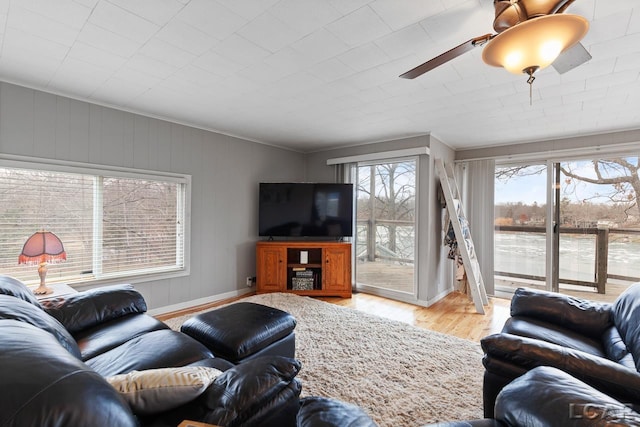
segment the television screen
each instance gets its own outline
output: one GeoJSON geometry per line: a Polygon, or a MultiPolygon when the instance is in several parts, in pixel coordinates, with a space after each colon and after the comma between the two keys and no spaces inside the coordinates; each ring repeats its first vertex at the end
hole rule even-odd
{"type": "Polygon", "coordinates": [[[353,184],[317,183],[260,183],[259,194],[259,235],[274,237],[345,237],[353,235],[352,225],[353,215],[353,184]]]}

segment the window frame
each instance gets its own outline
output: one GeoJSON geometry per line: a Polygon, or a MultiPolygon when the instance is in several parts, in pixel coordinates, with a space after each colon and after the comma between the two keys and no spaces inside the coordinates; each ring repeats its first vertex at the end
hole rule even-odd
{"type": "MultiPolygon", "coordinates": [[[[158,266],[157,271],[144,271],[136,274],[134,270],[128,270],[122,273],[108,273],[95,277],[80,278],[72,280],[58,280],[47,278],[47,284],[64,283],[72,286],[95,285],[118,282],[123,283],[138,283],[186,276],[190,275],[191,196],[192,186],[192,175],[170,172],[146,170],[142,169],[57,160],[0,154],[0,168],[10,168],[27,169],[52,172],[90,175],[101,180],[105,177],[124,178],[167,182],[182,185],[183,191],[178,191],[177,204],[177,219],[183,223],[182,242],[182,252],[183,266],[174,268],[169,267],[163,268],[158,266]]],[[[94,229],[101,226],[96,225],[96,221],[102,217],[102,212],[96,213],[96,200],[92,210],[94,229]]],[[[24,282],[28,285],[39,284],[39,279],[24,282]]],[[[94,236],[92,243],[95,249],[98,241],[94,236]]],[[[94,253],[94,258],[101,254],[100,250],[94,253]]],[[[96,266],[96,259],[91,262],[96,266]]],[[[180,249],[176,247],[176,255],[180,249]]]]}

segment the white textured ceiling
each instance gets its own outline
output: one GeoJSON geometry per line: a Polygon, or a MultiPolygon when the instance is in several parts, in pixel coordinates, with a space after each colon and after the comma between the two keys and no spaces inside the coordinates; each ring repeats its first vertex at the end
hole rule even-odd
{"type": "Polygon", "coordinates": [[[399,74],[473,37],[492,32],[493,1],[487,0],[0,0],[0,80],[205,128],[253,140],[304,151],[401,138],[429,133],[458,149],[640,128],[640,0],[576,0],[567,12],[585,16],[592,25],[583,43],[594,59],[561,76],[551,67],[539,73],[533,87],[533,105],[529,106],[529,88],[525,78],[482,63],[481,47],[412,81],[398,78],[399,74]]]}

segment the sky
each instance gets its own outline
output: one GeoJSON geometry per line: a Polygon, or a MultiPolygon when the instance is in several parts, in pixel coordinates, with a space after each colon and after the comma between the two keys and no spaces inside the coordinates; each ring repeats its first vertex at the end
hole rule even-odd
{"type": "Polygon", "coordinates": [[[499,180],[495,180],[495,204],[510,203],[516,203],[521,202],[530,205],[535,202],[539,205],[546,204],[546,172],[539,175],[528,176],[511,178],[506,182],[499,180]]]}
{"type": "MultiPolygon", "coordinates": [[[[546,169],[539,174],[527,176],[520,176],[511,178],[507,181],[495,180],[495,204],[522,202],[524,204],[533,204],[535,201],[538,205],[546,204],[546,169]]],[[[574,179],[569,182],[566,181],[564,175],[561,179],[561,198],[566,197],[575,202],[581,201],[588,198],[593,203],[606,203],[607,200],[603,198],[593,198],[596,194],[604,192],[611,187],[607,186],[585,183],[574,179]]],[[[571,166],[572,170],[581,175],[595,178],[595,173],[592,165],[590,161],[576,161],[565,163],[571,166]]]]}

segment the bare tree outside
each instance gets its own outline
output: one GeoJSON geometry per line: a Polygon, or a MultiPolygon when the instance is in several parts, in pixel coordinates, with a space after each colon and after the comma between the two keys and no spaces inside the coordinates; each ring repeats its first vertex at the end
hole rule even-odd
{"type": "Polygon", "coordinates": [[[379,223],[375,230],[377,244],[382,244],[390,251],[399,255],[399,258],[409,258],[407,251],[411,250],[411,258],[413,254],[413,241],[409,244],[406,236],[398,236],[402,227],[415,222],[415,162],[409,163],[389,163],[366,167],[368,173],[361,174],[357,189],[358,193],[358,220],[373,220],[379,223]]]}
{"type": "Polygon", "coordinates": [[[49,277],[62,276],[91,269],[92,240],[91,211],[93,204],[92,178],[77,174],[62,174],[43,171],[7,168],[0,168],[0,193],[3,201],[0,207],[0,225],[2,229],[0,251],[0,269],[8,274],[12,274],[22,278],[22,274],[27,274],[29,279],[37,276],[36,271],[29,265],[17,265],[17,258],[26,239],[36,231],[46,230],[55,233],[63,242],[67,255],[67,262],[49,270],[49,277]]]}
{"type": "Polygon", "coordinates": [[[632,222],[637,223],[640,216],[640,207],[638,203],[638,194],[640,194],[640,178],[637,173],[640,166],[639,157],[616,158],[591,161],[591,168],[581,168],[572,163],[562,163],[560,168],[565,178],[566,191],[575,195],[578,183],[586,183],[598,185],[599,190],[581,200],[585,203],[593,201],[597,203],[608,204],[623,211],[626,217],[626,222],[632,222]]]}
{"type": "Polygon", "coordinates": [[[358,281],[390,289],[408,291],[413,290],[413,271],[415,247],[416,168],[416,161],[398,161],[358,167],[357,192],[357,238],[356,251],[359,264],[357,271],[358,281]],[[384,268],[365,267],[365,264],[385,265],[384,268]],[[396,286],[396,282],[403,282],[396,286]]]}
{"type": "Polygon", "coordinates": [[[68,260],[49,270],[49,278],[80,278],[102,273],[117,273],[123,271],[140,271],[155,267],[176,266],[180,234],[178,193],[181,184],[168,182],[118,177],[107,177],[26,169],[0,168],[0,194],[2,201],[0,205],[0,270],[26,281],[37,279],[37,271],[31,265],[18,265],[17,260],[25,240],[35,232],[45,229],[54,233],[63,241],[68,260]],[[101,271],[94,271],[97,265],[101,271]]]}
{"type": "MultiPolygon", "coordinates": [[[[638,194],[640,194],[639,157],[621,157],[577,162],[564,162],[560,164],[561,176],[561,225],[576,226],[597,226],[598,220],[619,226],[631,227],[637,226],[640,221],[640,207],[638,203],[638,194]]],[[[504,224],[510,221],[516,224],[529,222],[531,218],[540,218],[544,213],[544,204],[514,203],[496,206],[496,221],[504,224]]],[[[496,179],[503,182],[515,178],[543,174],[546,170],[546,165],[518,165],[520,166],[500,167],[496,168],[496,179]]]]}
{"type": "Polygon", "coordinates": [[[104,271],[116,270],[125,265],[138,269],[166,264],[167,257],[175,252],[177,235],[176,231],[177,213],[176,199],[177,195],[177,186],[173,184],[135,179],[115,178],[104,179],[104,202],[103,219],[105,236],[104,241],[104,271]]]}

